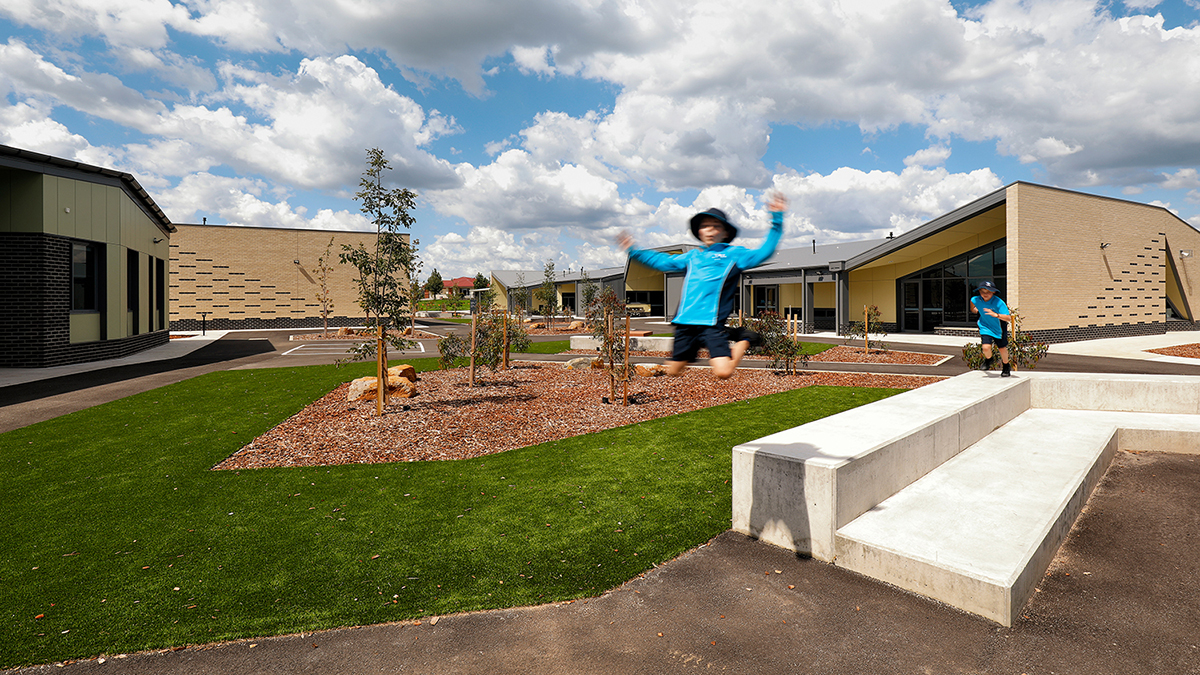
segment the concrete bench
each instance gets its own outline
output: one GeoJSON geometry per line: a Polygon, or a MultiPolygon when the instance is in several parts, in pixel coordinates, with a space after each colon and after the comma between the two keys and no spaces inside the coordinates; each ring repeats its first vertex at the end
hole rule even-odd
{"type": "Polygon", "coordinates": [[[743,444],[733,448],[733,529],[822,560],[833,560],[835,531],[1023,412],[1029,406],[1028,383],[1016,378],[952,378],[743,444]]]}
{"type": "Polygon", "coordinates": [[[1200,453],[1200,378],[1177,376],[1115,376],[1028,372],[1007,380],[976,371],[736,447],[733,454],[733,529],[928,596],[1007,625],[1025,604],[1117,449],[1200,453]]]}

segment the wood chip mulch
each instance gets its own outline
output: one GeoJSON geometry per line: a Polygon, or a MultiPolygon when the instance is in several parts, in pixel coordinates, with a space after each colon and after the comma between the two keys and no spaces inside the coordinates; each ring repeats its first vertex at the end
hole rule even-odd
{"type": "MultiPolygon", "coordinates": [[[[809,363],[823,362],[922,365],[936,365],[947,357],[943,355],[892,350],[884,351],[872,349],[869,354],[864,354],[862,347],[836,346],[810,357],[809,363]]],[[[671,358],[671,352],[663,351],[631,351],[632,356],[671,358]]],[[[596,350],[567,350],[565,354],[596,355],[596,350]]],[[[744,356],[744,360],[770,361],[770,357],[752,354],[744,356]]],[[[709,358],[707,350],[701,349],[697,358],[709,358]]]]}
{"type": "Polygon", "coordinates": [[[461,459],[476,457],[750,398],[815,385],[916,388],[945,378],[923,376],[814,372],[782,377],[765,370],[741,369],[731,380],[717,381],[706,368],[688,369],[682,377],[637,378],[628,384],[633,406],[602,404],[610,389],[605,371],[577,371],[554,365],[518,364],[506,371],[477,373],[477,387],[469,388],[466,368],[421,373],[416,398],[391,400],[383,418],[375,416],[375,402],[346,402],[347,382],[219,463],[214,469],[239,469],[461,459]]]}
{"type": "MultiPolygon", "coordinates": [[[[320,332],[305,334],[296,334],[289,336],[292,341],[322,340],[371,340],[376,338],[376,334],[360,334],[338,335],[334,329],[326,334],[320,332]]],[[[441,336],[421,330],[416,330],[414,336],[403,336],[415,339],[437,339],[443,336],[441,336]]]]}
{"type": "Polygon", "coordinates": [[[1200,344],[1193,343],[1182,345],[1146,350],[1153,353],[1169,356],[1193,358],[1200,358],[1200,344]]]}

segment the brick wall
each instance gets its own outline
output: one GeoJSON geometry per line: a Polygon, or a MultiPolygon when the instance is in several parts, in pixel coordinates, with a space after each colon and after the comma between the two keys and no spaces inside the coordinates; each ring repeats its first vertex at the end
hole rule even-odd
{"type": "MultiPolygon", "coordinates": [[[[1153,206],[1025,184],[1015,184],[1007,193],[1009,275],[1007,304],[1019,310],[1028,334],[1049,341],[1156,334],[1166,332],[1166,314],[1168,242],[1173,249],[1200,249],[1200,235],[1167,211],[1153,206]]],[[[1191,284],[1186,271],[1180,271],[1185,285],[1191,284]]],[[[1190,259],[1177,262],[1185,270],[1190,259]]]]}
{"type": "Polygon", "coordinates": [[[171,236],[170,303],[170,327],[176,330],[199,330],[205,312],[207,327],[216,330],[320,327],[322,323],[319,302],[320,281],[316,271],[317,261],[333,237],[329,282],[334,312],[330,317],[330,326],[361,325],[364,321],[353,280],[357,271],[351,266],[337,263],[341,245],[370,244],[376,235],[372,232],[350,232],[200,225],[177,225],[177,232],[171,236]]]}

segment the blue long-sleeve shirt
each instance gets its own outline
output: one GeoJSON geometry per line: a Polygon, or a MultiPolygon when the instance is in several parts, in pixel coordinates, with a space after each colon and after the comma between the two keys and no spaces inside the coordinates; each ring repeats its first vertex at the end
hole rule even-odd
{"type": "Polygon", "coordinates": [[[744,270],[751,269],[763,263],[773,255],[782,237],[783,212],[772,212],[772,225],[763,244],[754,250],[722,243],[699,249],[693,249],[678,255],[642,249],[629,249],[629,257],[646,266],[664,272],[686,271],[678,309],[672,324],[722,326],[733,309],[737,293],[739,275],[744,270]]]}

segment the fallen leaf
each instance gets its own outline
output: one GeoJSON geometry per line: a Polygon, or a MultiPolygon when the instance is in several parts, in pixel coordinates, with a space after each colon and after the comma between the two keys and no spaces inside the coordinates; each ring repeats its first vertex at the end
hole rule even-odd
{"type": "Polygon", "coordinates": [[[439,621],[439,617],[434,616],[436,617],[431,618],[429,623],[431,624],[429,625],[435,625],[439,621]]]}
{"type": "Polygon", "coordinates": [[[44,614],[39,614],[35,616],[35,620],[44,618],[44,614]]]}
{"type": "Polygon", "coordinates": [[[656,634],[659,637],[663,637],[663,633],[661,632],[660,632],[656,634]]]}
{"type": "Polygon", "coordinates": [[[796,587],[793,585],[788,585],[788,589],[793,589],[796,587]]]}
{"type": "Polygon", "coordinates": [[[255,642],[254,644],[250,644],[249,646],[252,650],[252,648],[256,648],[258,646],[255,642]]]}

